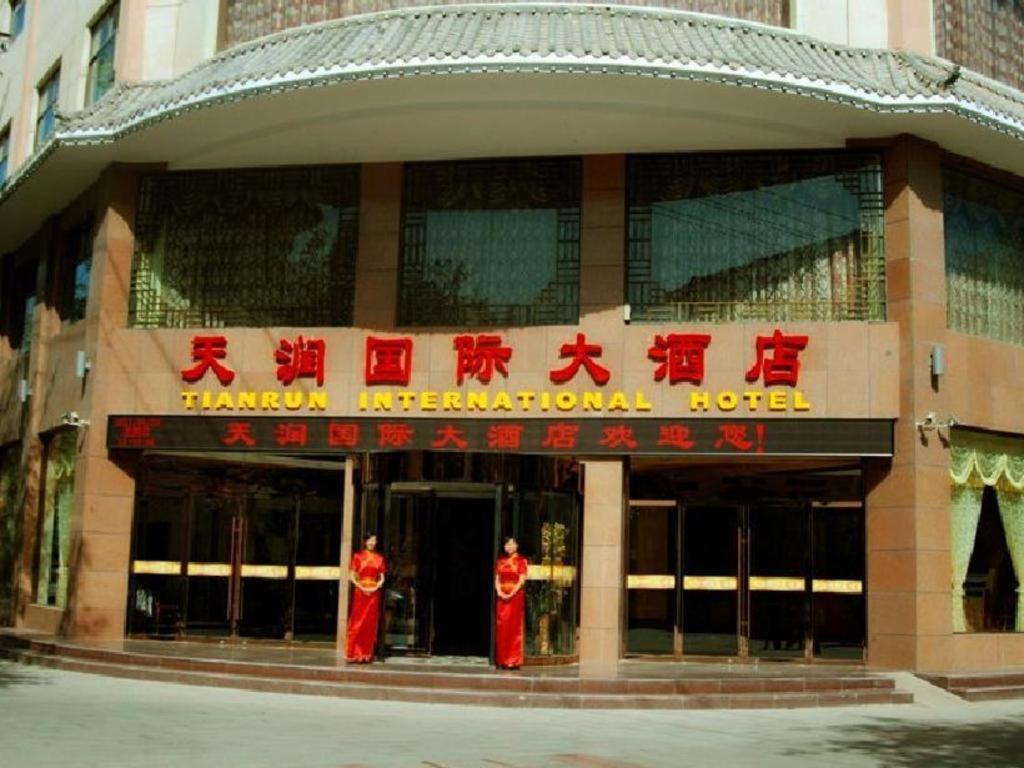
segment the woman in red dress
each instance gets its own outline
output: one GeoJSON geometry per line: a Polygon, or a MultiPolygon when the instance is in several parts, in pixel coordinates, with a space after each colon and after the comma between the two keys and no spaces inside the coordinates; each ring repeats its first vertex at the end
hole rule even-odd
{"type": "Polygon", "coordinates": [[[354,586],[347,625],[346,660],[365,663],[373,660],[378,631],[381,596],[381,588],[384,582],[386,567],[384,557],[376,552],[377,539],[375,535],[369,534],[364,537],[363,549],[352,556],[349,579],[354,586]]]}
{"type": "Polygon", "coordinates": [[[516,669],[522,665],[524,653],[523,649],[525,594],[523,590],[526,581],[528,566],[527,559],[518,554],[518,545],[514,537],[506,537],[504,545],[506,556],[498,558],[495,569],[496,617],[495,662],[499,668],[516,669]]]}

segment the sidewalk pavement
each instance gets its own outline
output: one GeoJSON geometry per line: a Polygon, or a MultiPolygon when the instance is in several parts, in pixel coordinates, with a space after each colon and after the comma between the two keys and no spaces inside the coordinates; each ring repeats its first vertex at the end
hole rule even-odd
{"type": "Polygon", "coordinates": [[[787,766],[928,766],[932,768],[1021,766],[1024,762],[1024,701],[971,705],[944,695],[926,695],[913,705],[787,710],[723,711],[638,711],[518,710],[378,702],[262,693],[117,679],[0,662],[0,765],[4,768],[182,768],[372,768],[392,766],[430,766],[434,768],[618,768],[787,766]]]}

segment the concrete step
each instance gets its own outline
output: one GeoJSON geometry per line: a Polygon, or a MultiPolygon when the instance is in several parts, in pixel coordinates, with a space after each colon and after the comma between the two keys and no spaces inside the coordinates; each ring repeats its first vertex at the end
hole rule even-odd
{"type": "Polygon", "coordinates": [[[188,671],[158,666],[110,663],[10,647],[0,650],[0,656],[31,665],[114,677],[267,692],[346,697],[358,699],[503,707],[625,709],[725,709],[780,708],[912,703],[912,695],[894,690],[891,686],[867,687],[863,686],[846,690],[815,690],[795,692],[760,691],[752,692],[669,694],[553,692],[518,692],[506,690],[369,684],[206,672],[188,671]]]}
{"type": "Polygon", "coordinates": [[[694,676],[675,678],[581,678],[574,675],[522,675],[476,670],[460,673],[445,669],[411,670],[386,664],[376,664],[371,667],[345,666],[332,667],[274,664],[156,655],[35,641],[27,644],[32,653],[114,664],[188,672],[349,684],[396,687],[534,694],[659,696],[688,695],[812,694],[891,691],[895,689],[894,681],[889,677],[817,674],[811,675],[750,675],[694,676]]]}
{"type": "Polygon", "coordinates": [[[1024,698],[1024,686],[980,686],[967,688],[951,688],[951,692],[970,702],[994,701],[1018,699],[1024,698]]]}

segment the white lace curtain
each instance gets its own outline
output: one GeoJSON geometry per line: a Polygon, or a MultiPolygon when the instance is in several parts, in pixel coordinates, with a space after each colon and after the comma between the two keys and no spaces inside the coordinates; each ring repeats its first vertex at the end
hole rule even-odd
{"type": "Polygon", "coordinates": [[[985,485],[995,489],[1007,545],[1018,585],[1015,630],[1024,632],[1024,602],[1021,598],[1021,584],[1024,579],[1024,440],[977,433],[964,430],[954,430],[952,438],[950,476],[952,484],[951,509],[953,575],[953,627],[955,632],[967,631],[963,585],[966,578],[981,513],[983,492],[985,485]]]}

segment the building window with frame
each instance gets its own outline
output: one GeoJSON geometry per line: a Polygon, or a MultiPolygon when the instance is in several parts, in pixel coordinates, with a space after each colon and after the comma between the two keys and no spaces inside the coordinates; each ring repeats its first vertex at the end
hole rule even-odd
{"type": "Polygon", "coordinates": [[[94,228],[92,218],[88,217],[84,222],[66,233],[64,259],[59,273],[61,276],[58,288],[58,312],[63,322],[72,323],[84,319],[89,295],[94,228]]]}
{"type": "Polygon", "coordinates": [[[978,177],[947,168],[943,176],[944,219],[947,290],[947,322],[952,330],[1017,344],[1024,344],[1024,227],[1024,190],[1015,190],[978,177]]]}
{"type": "Polygon", "coordinates": [[[0,192],[6,186],[9,174],[10,131],[9,125],[0,131],[0,192]]]}
{"type": "Polygon", "coordinates": [[[19,260],[13,259],[8,261],[3,276],[4,295],[1,306],[4,331],[11,348],[27,356],[31,347],[36,300],[37,261],[30,257],[19,260]]]}
{"type": "Polygon", "coordinates": [[[43,505],[39,519],[39,563],[36,599],[38,604],[60,607],[66,607],[70,572],[71,534],[72,518],[74,503],[74,480],[78,433],[75,429],[56,431],[45,440],[43,505]]]}
{"type": "Polygon", "coordinates": [[[88,70],[86,104],[90,105],[101,99],[115,82],[115,70],[114,65],[120,6],[119,1],[115,0],[107,8],[90,29],[90,56],[88,70]]]}
{"type": "Polygon", "coordinates": [[[628,223],[627,292],[633,322],[690,322],[883,320],[885,315],[885,262],[881,165],[879,155],[871,153],[801,153],[638,155],[628,159],[628,223]]]}
{"type": "Polygon", "coordinates": [[[10,0],[10,37],[11,41],[17,39],[24,30],[26,21],[26,12],[27,0],[10,0]]]}
{"type": "Polygon", "coordinates": [[[549,158],[427,163],[406,165],[402,231],[398,324],[406,326],[522,326],[578,323],[579,311],[581,163],[578,158],[549,158]]]}
{"type": "Polygon", "coordinates": [[[1020,590],[1024,580],[1024,439],[960,428],[951,431],[950,441],[952,593],[952,620],[954,632],[1024,631],[1024,600],[1020,600],[1020,590]]]}
{"type": "Polygon", "coordinates": [[[357,240],[360,173],[356,166],[310,167],[165,173],[141,179],[136,218],[136,234],[130,299],[129,326],[143,328],[299,326],[351,326],[357,240]]]}
{"type": "Polygon", "coordinates": [[[60,70],[59,65],[42,83],[38,89],[38,107],[34,148],[38,150],[54,133],[56,126],[57,112],[60,84],[60,70]]]}

